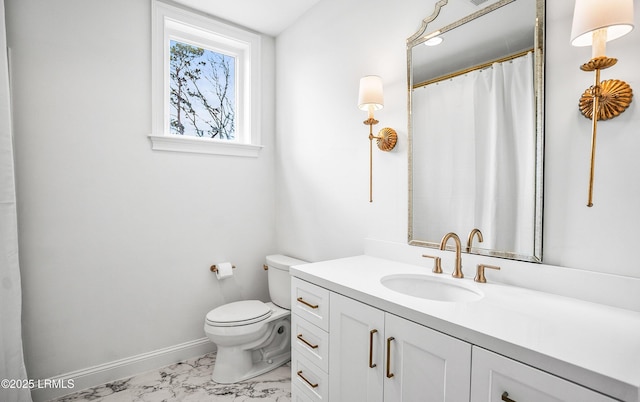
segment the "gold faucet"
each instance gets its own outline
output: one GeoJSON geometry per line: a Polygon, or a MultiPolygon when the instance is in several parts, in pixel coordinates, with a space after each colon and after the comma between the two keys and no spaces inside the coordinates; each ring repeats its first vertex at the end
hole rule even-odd
{"type": "Polygon", "coordinates": [[[440,246],[440,250],[446,250],[446,245],[449,239],[452,238],[454,239],[456,247],[456,256],[455,269],[451,276],[458,278],[463,278],[464,276],[462,271],[461,262],[461,243],[458,235],[452,232],[449,232],[442,238],[440,246]]]}
{"type": "Polygon", "coordinates": [[[467,249],[466,247],[467,252],[470,252],[472,247],[472,243],[475,235],[477,234],[478,240],[479,242],[483,242],[483,236],[480,230],[476,228],[474,228],[470,233],[468,237],[467,244],[467,249]]]}

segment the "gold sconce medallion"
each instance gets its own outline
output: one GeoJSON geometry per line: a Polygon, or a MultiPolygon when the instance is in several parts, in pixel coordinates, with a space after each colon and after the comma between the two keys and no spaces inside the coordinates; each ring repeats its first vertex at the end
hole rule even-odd
{"type": "Polygon", "coordinates": [[[387,127],[380,130],[377,137],[375,137],[377,140],[377,145],[379,149],[386,152],[392,150],[395,146],[397,142],[397,134],[395,130],[387,127]]]}
{"type": "MultiPolygon", "coordinates": [[[[610,79],[598,83],[585,90],[580,99],[579,104],[579,109],[584,116],[589,119],[593,119],[594,99],[598,98],[598,111],[597,120],[607,120],[616,117],[627,109],[630,105],[633,95],[630,85],[623,81],[615,79],[610,79]]],[[[580,67],[582,71],[587,71],[587,72],[605,69],[616,64],[617,59],[600,57],[584,64],[580,67]]],[[[600,73],[596,71],[596,76],[600,73]]]]}

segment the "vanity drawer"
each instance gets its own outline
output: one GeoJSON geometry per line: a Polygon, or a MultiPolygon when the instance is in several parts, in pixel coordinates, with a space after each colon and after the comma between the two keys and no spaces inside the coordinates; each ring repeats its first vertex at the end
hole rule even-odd
{"type": "Polygon", "coordinates": [[[293,384],[292,389],[292,397],[291,401],[294,402],[313,402],[313,400],[308,397],[301,389],[301,388],[293,384]]]}
{"type": "Polygon", "coordinates": [[[328,333],[324,331],[295,314],[292,314],[292,342],[293,348],[298,350],[300,354],[326,372],[328,371],[328,350],[329,338],[328,333]]]}
{"type": "Polygon", "coordinates": [[[292,351],[292,381],[291,379],[292,387],[295,391],[294,394],[301,393],[311,401],[319,402],[328,400],[328,374],[322,370],[303,356],[301,356],[298,349],[294,348],[292,351]]]}
{"type": "Polygon", "coordinates": [[[291,308],[292,314],[296,314],[311,323],[317,326],[325,331],[329,331],[329,292],[328,290],[304,281],[294,277],[292,279],[292,293],[291,308]]]}

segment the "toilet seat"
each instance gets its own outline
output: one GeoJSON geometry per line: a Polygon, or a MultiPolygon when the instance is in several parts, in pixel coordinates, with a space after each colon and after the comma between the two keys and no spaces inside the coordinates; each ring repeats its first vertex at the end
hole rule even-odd
{"type": "Polygon", "coordinates": [[[259,322],[265,320],[271,316],[273,312],[269,306],[263,302],[258,300],[248,300],[230,303],[220,306],[210,311],[206,316],[206,324],[217,327],[230,327],[247,325],[259,322]]]}

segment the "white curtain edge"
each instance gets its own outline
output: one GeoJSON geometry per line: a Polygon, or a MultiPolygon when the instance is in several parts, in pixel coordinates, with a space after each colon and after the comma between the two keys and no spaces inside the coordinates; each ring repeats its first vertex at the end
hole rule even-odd
{"type": "Polygon", "coordinates": [[[20,387],[27,378],[23,352],[21,320],[22,310],[22,295],[19,263],[18,244],[17,211],[11,113],[8,52],[6,32],[5,1],[0,0],[0,169],[0,317],[2,321],[0,328],[0,379],[3,383],[0,387],[0,400],[8,402],[32,401],[29,387],[20,387]]]}

